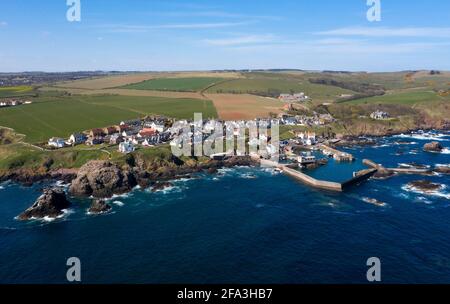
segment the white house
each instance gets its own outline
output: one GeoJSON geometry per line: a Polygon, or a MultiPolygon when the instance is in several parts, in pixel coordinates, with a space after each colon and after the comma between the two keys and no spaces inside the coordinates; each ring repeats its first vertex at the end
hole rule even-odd
{"type": "Polygon", "coordinates": [[[123,142],[119,144],[119,152],[127,154],[135,151],[135,147],[133,143],[129,142],[123,142]]]}
{"type": "Polygon", "coordinates": [[[389,118],[389,114],[385,112],[378,110],[374,112],[369,116],[373,119],[378,120],[382,120],[387,119],[389,118]]]}
{"type": "Polygon", "coordinates": [[[73,133],[69,138],[68,143],[69,145],[78,144],[84,143],[87,139],[87,138],[84,134],[80,133],[73,133]]]}
{"type": "Polygon", "coordinates": [[[298,138],[301,140],[304,145],[306,145],[310,146],[316,144],[317,140],[316,139],[316,135],[317,134],[308,132],[306,133],[302,132],[298,134],[298,138]]]}
{"type": "Polygon", "coordinates": [[[48,146],[58,148],[63,148],[65,145],[65,140],[61,138],[57,138],[53,137],[54,138],[50,138],[48,142],[48,146]]]}
{"type": "Polygon", "coordinates": [[[152,122],[150,125],[150,129],[151,128],[155,130],[160,133],[163,133],[165,130],[165,125],[161,123],[152,122]]]}

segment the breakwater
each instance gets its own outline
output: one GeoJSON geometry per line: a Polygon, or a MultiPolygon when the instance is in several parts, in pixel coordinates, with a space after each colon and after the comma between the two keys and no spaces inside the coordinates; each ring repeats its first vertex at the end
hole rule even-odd
{"type": "Polygon", "coordinates": [[[342,183],[328,181],[316,179],[310,176],[292,168],[289,165],[281,164],[268,160],[261,160],[261,165],[268,167],[273,167],[277,168],[287,175],[307,185],[318,189],[331,191],[338,192],[342,192],[350,187],[355,185],[368,179],[374,175],[377,171],[377,169],[368,169],[357,172],[355,172],[354,177],[342,183]]]}

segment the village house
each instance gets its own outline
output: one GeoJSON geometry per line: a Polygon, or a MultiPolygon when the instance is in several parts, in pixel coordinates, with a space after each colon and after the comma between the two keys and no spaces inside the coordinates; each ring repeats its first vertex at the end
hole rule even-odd
{"type": "Polygon", "coordinates": [[[85,143],[85,144],[90,146],[102,144],[104,141],[103,137],[89,137],[85,143]]]}
{"type": "Polygon", "coordinates": [[[103,133],[106,135],[111,135],[117,133],[117,131],[116,127],[110,126],[112,127],[109,127],[103,128],[103,133]]]}
{"type": "Polygon", "coordinates": [[[116,133],[112,135],[111,136],[109,140],[109,143],[113,145],[120,144],[122,141],[123,143],[123,136],[120,134],[116,133]]]}
{"type": "Polygon", "coordinates": [[[151,128],[143,128],[138,134],[137,136],[140,138],[144,138],[152,136],[157,134],[157,131],[155,129],[151,128]]]}
{"type": "Polygon", "coordinates": [[[65,145],[65,140],[63,138],[59,138],[53,137],[54,138],[50,138],[48,142],[48,146],[56,148],[63,148],[65,145]]]}
{"type": "Polygon", "coordinates": [[[166,128],[164,123],[152,121],[153,122],[147,122],[144,124],[144,128],[148,128],[153,129],[159,132],[160,133],[164,132],[166,128]]]}
{"type": "Polygon", "coordinates": [[[298,124],[298,122],[296,118],[294,117],[287,117],[283,119],[282,118],[282,122],[284,125],[288,125],[293,126],[298,124]]]}
{"type": "Polygon", "coordinates": [[[316,134],[312,132],[296,132],[296,135],[304,145],[311,146],[317,143],[317,141],[316,134]]]}
{"type": "Polygon", "coordinates": [[[113,127],[115,128],[117,133],[122,133],[122,132],[127,130],[129,127],[129,126],[125,124],[123,125],[117,125],[113,127]]]}
{"type": "Polygon", "coordinates": [[[121,132],[123,133],[121,135],[126,138],[130,137],[135,136],[140,132],[140,128],[131,127],[127,129],[121,132]]]}
{"type": "Polygon", "coordinates": [[[143,146],[153,146],[159,144],[161,141],[161,136],[158,134],[154,134],[154,135],[147,137],[146,137],[142,143],[143,146]]]}
{"type": "Polygon", "coordinates": [[[137,119],[133,120],[123,121],[119,124],[122,125],[127,125],[131,127],[141,127],[142,125],[142,121],[140,119],[137,119]]]}
{"type": "Polygon", "coordinates": [[[87,137],[85,134],[79,133],[73,133],[69,138],[67,142],[68,145],[76,145],[84,143],[87,139],[87,137]]]}
{"type": "Polygon", "coordinates": [[[134,136],[130,138],[129,137],[128,141],[135,145],[142,145],[145,139],[144,138],[134,137],[134,136]]]}
{"type": "Polygon", "coordinates": [[[123,142],[119,144],[119,152],[126,154],[130,153],[135,151],[135,147],[134,144],[128,141],[127,142],[123,142]]]}
{"type": "Polygon", "coordinates": [[[103,129],[97,128],[95,129],[93,129],[89,131],[89,137],[93,138],[102,137],[105,135],[103,131],[103,129]]]}

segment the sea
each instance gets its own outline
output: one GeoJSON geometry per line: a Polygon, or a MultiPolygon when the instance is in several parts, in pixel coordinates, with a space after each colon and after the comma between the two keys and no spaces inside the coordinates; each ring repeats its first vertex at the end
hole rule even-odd
{"type": "MultiPolygon", "coordinates": [[[[73,206],[60,218],[52,221],[48,219],[20,222],[14,218],[33,203],[40,195],[42,188],[55,185],[68,189],[62,182],[40,183],[28,188],[8,181],[0,185],[0,283],[67,283],[68,259],[74,257],[79,258],[82,283],[175,283],[289,284],[310,283],[367,283],[368,259],[374,257],[379,258],[382,283],[450,283],[450,176],[436,174],[429,176],[399,175],[386,180],[371,179],[342,193],[333,193],[310,188],[271,168],[238,167],[231,169],[221,169],[217,175],[200,174],[194,178],[173,181],[173,187],[158,192],[137,188],[128,194],[111,198],[112,211],[106,214],[93,216],[88,214],[89,200],[70,199],[73,206]],[[425,179],[441,185],[441,189],[428,194],[407,186],[409,182],[425,179]],[[373,204],[374,200],[383,204],[373,204]]],[[[377,138],[377,145],[345,147],[341,149],[352,154],[358,159],[353,163],[335,163],[332,159],[327,166],[306,173],[315,177],[335,181],[344,181],[352,177],[353,172],[363,169],[362,159],[367,158],[389,167],[412,163],[434,166],[450,164],[450,132],[434,131],[377,138]],[[429,141],[438,141],[447,148],[441,153],[426,153],[421,148],[429,141]]]]}

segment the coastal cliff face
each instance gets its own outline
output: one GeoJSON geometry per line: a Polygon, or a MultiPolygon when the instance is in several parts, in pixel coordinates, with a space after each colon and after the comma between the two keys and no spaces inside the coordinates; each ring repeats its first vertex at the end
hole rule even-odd
{"type": "Polygon", "coordinates": [[[10,170],[0,172],[0,182],[5,181],[13,181],[24,185],[29,186],[37,182],[45,180],[60,180],[66,183],[70,183],[77,175],[78,169],[60,169],[49,171],[45,171],[37,170],[29,168],[18,168],[20,169],[10,170]]]}
{"type": "Polygon", "coordinates": [[[182,177],[190,177],[189,174],[204,171],[214,173],[217,169],[225,167],[246,166],[252,166],[258,164],[249,157],[233,157],[223,161],[214,161],[210,160],[201,163],[193,160],[185,161],[178,159],[172,161],[164,164],[152,164],[141,161],[137,161],[134,167],[127,165],[120,167],[118,165],[108,161],[91,161],[80,168],[76,177],[72,182],[69,191],[72,195],[82,197],[108,198],[115,194],[122,194],[131,191],[135,186],[139,185],[144,188],[154,185],[158,182],[166,181],[182,177]]]}
{"type": "Polygon", "coordinates": [[[18,216],[19,221],[20,220],[41,219],[47,217],[52,218],[56,218],[62,215],[64,209],[70,208],[70,202],[66,199],[66,195],[62,190],[56,189],[44,189],[43,193],[33,205],[18,216]]]}
{"type": "Polygon", "coordinates": [[[76,177],[72,182],[69,192],[75,196],[85,197],[92,196],[98,198],[110,197],[115,194],[122,194],[127,192],[137,185],[137,182],[134,173],[131,169],[123,169],[111,162],[107,161],[91,161],[80,168],[76,177]]]}

